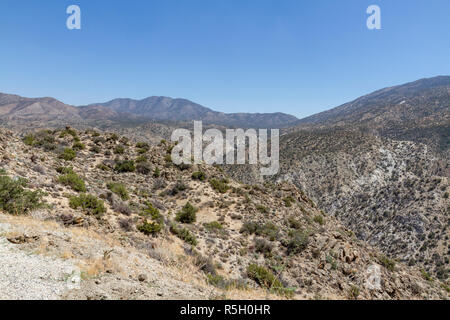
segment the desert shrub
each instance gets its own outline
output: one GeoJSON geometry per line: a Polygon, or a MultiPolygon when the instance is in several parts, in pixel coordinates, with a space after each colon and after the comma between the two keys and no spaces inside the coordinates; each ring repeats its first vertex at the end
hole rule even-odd
{"type": "Polygon", "coordinates": [[[262,287],[274,292],[278,294],[284,295],[290,298],[293,294],[293,291],[285,288],[281,282],[271,271],[264,267],[256,264],[250,264],[247,269],[247,276],[252,279],[262,287]]]}
{"type": "Polygon", "coordinates": [[[9,177],[5,175],[0,175],[0,209],[5,211],[11,214],[19,215],[20,214],[26,214],[42,206],[41,200],[43,195],[43,193],[39,191],[32,191],[25,189],[27,185],[27,181],[21,178],[14,180],[9,177]]]}
{"type": "Polygon", "coordinates": [[[313,219],[313,221],[321,225],[325,224],[324,223],[324,219],[322,215],[316,215],[313,219]]]}
{"type": "Polygon", "coordinates": [[[103,201],[92,195],[86,194],[82,194],[78,196],[73,196],[69,197],[69,206],[74,209],[77,209],[81,207],[81,209],[89,214],[91,214],[98,218],[100,218],[106,211],[103,201]]]}
{"type": "Polygon", "coordinates": [[[39,165],[36,165],[32,167],[32,170],[39,173],[43,175],[46,174],[45,168],[44,167],[39,165]]]}
{"type": "Polygon", "coordinates": [[[256,222],[250,221],[246,222],[245,221],[243,225],[241,228],[240,233],[253,234],[254,234],[260,229],[260,225],[256,222]]]}
{"type": "Polygon", "coordinates": [[[166,154],[168,155],[165,155],[164,159],[167,165],[168,164],[172,163],[172,158],[170,154],[166,154]]]}
{"type": "Polygon", "coordinates": [[[146,162],[139,162],[136,167],[136,171],[139,173],[144,175],[148,175],[151,171],[151,167],[150,163],[146,162]]]}
{"type": "Polygon", "coordinates": [[[68,135],[72,136],[74,138],[78,137],[78,135],[76,131],[70,128],[67,128],[61,132],[59,136],[61,138],[63,138],[68,135]]]}
{"type": "Polygon", "coordinates": [[[179,164],[176,165],[176,166],[179,170],[184,171],[189,169],[193,166],[191,164],[181,163],[179,164]]]}
{"type": "Polygon", "coordinates": [[[182,240],[189,244],[193,246],[197,246],[197,242],[196,238],[188,229],[184,228],[180,228],[178,227],[174,224],[173,223],[170,227],[170,229],[171,233],[175,235],[182,240]]]}
{"type": "Polygon", "coordinates": [[[207,281],[207,283],[213,286],[224,289],[227,289],[228,285],[228,283],[226,279],[222,276],[218,274],[213,274],[209,273],[206,275],[207,281]]]}
{"type": "Polygon", "coordinates": [[[156,178],[153,184],[153,189],[155,190],[159,190],[164,188],[168,185],[167,184],[164,179],[160,178],[157,179],[156,178]]]}
{"type": "Polygon", "coordinates": [[[114,148],[114,153],[117,154],[124,154],[125,152],[125,147],[121,145],[119,145],[114,148]]]}
{"type": "Polygon", "coordinates": [[[230,188],[229,184],[228,186],[229,181],[226,179],[221,179],[219,180],[214,178],[209,180],[210,184],[213,189],[220,193],[226,193],[230,188]]]}
{"type": "Polygon", "coordinates": [[[217,221],[212,221],[214,222],[204,223],[203,225],[208,232],[217,232],[223,230],[223,227],[221,223],[217,221]]]}
{"type": "Polygon", "coordinates": [[[278,236],[279,229],[278,228],[275,224],[271,222],[267,222],[263,227],[262,229],[258,230],[256,234],[264,236],[268,238],[272,241],[276,240],[276,239],[278,236]]]}
{"type": "Polygon", "coordinates": [[[118,141],[119,139],[118,135],[114,133],[112,133],[107,139],[107,141],[118,141]]]}
{"type": "Polygon", "coordinates": [[[119,221],[119,225],[123,230],[128,232],[132,230],[133,224],[133,220],[131,219],[120,219],[119,221]]]}
{"type": "Polygon", "coordinates": [[[52,131],[48,130],[42,130],[37,132],[34,136],[34,145],[39,147],[43,147],[47,151],[56,149],[55,140],[52,131]]]}
{"type": "Polygon", "coordinates": [[[262,254],[266,257],[270,257],[273,249],[273,245],[269,242],[264,239],[260,238],[256,238],[254,241],[254,243],[255,251],[262,254]]]}
{"type": "Polygon", "coordinates": [[[188,188],[186,184],[181,181],[178,181],[174,186],[168,193],[169,195],[174,196],[181,192],[185,191],[188,188]]]}
{"type": "Polygon", "coordinates": [[[85,149],[85,145],[84,144],[80,142],[77,142],[73,144],[72,149],[75,150],[83,150],[85,149]]]}
{"type": "Polygon", "coordinates": [[[421,269],[421,274],[424,279],[430,282],[434,281],[433,280],[431,276],[428,272],[423,269],[421,269]]]}
{"type": "Polygon", "coordinates": [[[76,156],[76,152],[73,149],[69,148],[65,148],[59,155],[58,157],[61,159],[68,161],[70,161],[74,160],[76,156]]]}
{"type": "Polygon", "coordinates": [[[289,232],[289,236],[290,238],[285,245],[286,245],[288,253],[289,254],[297,254],[301,252],[306,249],[306,248],[309,243],[309,236],[308,232],[300,230],[297,230],[289,232]]]}
{"type": "Polygon", "coordinates": [[[279,230],[277,226],[271,222],[267,222],[266,224],[262,225],[256,222],[250,221],[248,222],[244,222],[244,223],[240,231],[241,233],[254,234],[259,236],[263,236],[267,237],[272,241],[274,241],[278,236],[278,234],[279,230]]]}
{"type": "Polygon", "coordinates": [[[22,140],[25,144],[29,146],[41,147],[46,151],[56,150],[55,139],[53,135],[51,130],[42,130],[34,134],[31,133],[26,135],[22,140]]]}
{"type": "Polygon", "coordinates": [[[129,138],[125,137],[121,137],[119,141],[120,141],[120,143],[126,146],[130,145],[129,144],[129,138]]]}
{"type": "Polygon", "coordinates": [[[97,168],[103,171],[110,171],[111,169],[107,166],[104,164],[99,164],[98,163],[97,168]]]}
{"type": "Polygon", "coordinates": [[[139,142],[136,144],[136,148],[142,149],[146,149],[148,151],[150,147],[148,143],[144,142],[139,142]]]}
{"type": "Polygon", "coordinates": [[[75,173],[74,172],[70,172],[71,168],[66,168],[62,170],[67,172],[68,173],[62,175],[58,178],[58,182],[73,189],[74,191],[79,192],[86,192],[86,188],[84,180],[75,173]]]}
{"type": "Polygon", "coordinates": [[[74,172],[72,167],[66,167],[60,166],[55,170],[60,174],[64,174],[62,175],[69,174],[76,173],[74,172]]]}
{"type": "Polygon", "coordinates": [[[196,221],[196,216],[197,208],[196,208],[188,202],[182,209],[182,210],[177,213],[176,217],[176,221],[183,223],[192,223],[196,221]]]}
{"type": "Polygon", "coordinates": [[[192,179],[202,181],[206,180],[206,175],[205,173],[201,171],[197,171],[192,174],[192,179]]]}
{"type": "Polygon", "coordinates": [[[243,279],[227,279],[223,276],[216,273],[212,274],[213,273],[207,273],[206,276],[207,283],[218,288],[220,288],[224,290],[235,289],[239,289],[243,290],[247,288],[248,286],[247,282],[243,279]]]}
{"type": "Polygon", "coordinates": [[[378,255],[378,260],[380,263],[382,265],[387,269],[391,271],[394,271],[395,269],[395,261],[391,259],[384,255],[380,255],[379,257],[378,255]]]}
{"type": "Polygon", "coordinates": [[[288,218],[288,226],[293,229],[301,229],[302,227],[302,225],[301,221],[292,216],[288,218]]]}
{"type": "Polygon", "coordinates": [[[158,221],[162,223],[162,215],[161,215],[159,210],[153,206],[153,204],[149,202],[146,203],[146,208],[142,211],[142,215],[147,217],[151,217],[152,220],[158,221]]]}
{"type": "Polygon", "coordinates": [[[138,226],[138,230],[146,235],[150,235],[154,236],[159,233],[162,229],[161,225],[157,223],[144,221],[144,222],[142,225],[138,226]]]}
{"type": "Polygon", "coordinates": [[[269,208],[265,207],[267,206],[261,205],[256,205],[256,209],[262,213],[269,213],[269,208]]]}
{"type": "Polygon", "coordinates": [[[347,295],[350,300],[356,300],[358,297],[360,293],[360,289],[357,286],[353,285],[348,289],[348,291],[347,295]]]}
{"type": "Polygon", "coordinates": [[[142,155],[141,155],[137,157],[135,161],[136,163],[140,163],[147,162],[148,160],[148,158],[146,156],[142,155]]]}
{"type": "Polygon", "coordinates": [[[114,211],[125,215],[127,216],[131,215],[132,211],[131,209],[126,203],[117,201],[113,204],[112,208],[114,211]]]}
{"type": "Polygon", "coordinates": [[[108,183],[107,184],[107,188],[114,193],[120,197],[123,201],[130,199],[129,193],[128,192],[124,184],[120,183],[110,182],[108,183]]]}
{"type": "Polygon", "coordinates": [[[99,146],[95,145],[91,147],[90,150],[92,152],[97,154],[101,152],[101,148],[99,146]]]}
{"type": "MultiPolygon", "coordinates": [[[[450,270],[444,266],[440,266],[436,268],[436,277],[440,280],[445,282],[448,277],[448,273],[449,275],[450,270]]],[[[445,258],[445,263],[448,264],[448,258],[445,258]]]]}
{"type": "Polygon", "coordinates": [[[49,151],[53,151],[57,148],[56,144],[47,142],[44,142],[41,146],[44,150],[48,152],[49,151]]]}
{"type": "Polygon", "coordinates": [[[329,256],[328,254],[326,257],[326,262],[330,264],[332,270],[336,270],[338,266],[336,259],[335,261],[336,254],[332,252],[331,251],[329,256]]]}
{"type": "Polygon", "coordinates": [[[85,133],[88,134],[90,133],[92,137],[93,137],[95,138],[100,136],[100,133],[94,130],[92,130],[88,132],[85,133]]]}
{"type": "Polygon", "coordinates": [[[160,169],[157,167],[155,167],[155,169],[153,175],[155,178],[159,178],[161,174],[160,169]]]}
{"type": "Polygon", "coordinates": [[[93,141],[96,145],[100,145],[105,143],[106,142],[105,138],[101,137],[96,137],[93,141]]]}
{"type": "Polygon", "coordinates": [[[295,199],[291,196],[287,196],[289,197],[286,197],[282,199],[286,207],[291,207],[294,202],[295,204],[295,199]]]}
{"type": "Polygon", "coordinates": [[[216,275],[217,273],[216,269],[216,265],[213,260],[211,256],[203,256],[200,252],[193,250],[189,250],[189,254],[193,256],[193,264],[197,267],[198,267],[200,271],[202,271],[207,274],[216,275]]]}
{"type": "Polygon", "coordinates": [[[33,134],[27,134],[22,140],[24,144],[28,145],[29,146],[33,146],[35,142],[35,138],[33,134]]]}
{"type": "Polygon", "coordinates": [[[117,162],[114,170],[117,172],[122,173],[130,172],[134,172],[136,169],[134,162],[135,161],[126,160],[121,161],[117,162]]]}

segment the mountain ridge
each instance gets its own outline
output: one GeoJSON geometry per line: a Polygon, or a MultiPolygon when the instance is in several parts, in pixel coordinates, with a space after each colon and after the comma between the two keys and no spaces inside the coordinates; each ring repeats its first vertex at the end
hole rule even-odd
{"type": "Polygon", "coordinates": [[[139,115],[146,116],[154,120],[188,121],[191,120],[201,120],[207,123],[221,125],[249,127],[266,127],[270,128],[279,127],[284,127],[293,123],[298,120],[296,117],[281,112],[271,113],[227,113],[216,111],[184,98],[172,98],[161,96],[152,96],[140,100],[125,98],[114,99],[107,102],[91,104],[87,106],[105,106],[112,109],[117,112],[117,111],[139,115]]]}
{"type": "Polygon", "coordinates": [[[85,120],[108,120],[118,122],[137,120],[141,122],[152,121],[175,121],[179,122],[197,120],[210,124],[221,125],[230,127],[279,128],[288,126],[298,120],[295,116],[279,112],[275,113],[225,113],[212,110],[189,100],[180,98],[174,99],[168,97],[154,96],[139,100],[127,98],[119,98],[103,103],[96,103],[83,106],[74,106],[66,104],[52,97],[28,98],[17,95],[0,93],[0,119],[11,121],[65,121],[69,123],[78,122],[85,120]]]}
{"type": "Polygon", "coordinates": [[[301,119],[297,123],[297,125],[308,124],[335,124],[345,116],[350,114],[353,112],[359,112],[364,111],[373,106],[375,99],[385,98],[389,95],[395,94],[393,100],[402,105],[407,102],[403,100],[396,101],[395,99],[417,97],[419,94],[432,89],[450,86],[450,76],[437,76],[430,78],[425,78],[399,85],[387,87],[362,96],[349,102],[323,112],[301,119]],[[363,103],[367,103],[370,105],[363,105],[363,103]]]}

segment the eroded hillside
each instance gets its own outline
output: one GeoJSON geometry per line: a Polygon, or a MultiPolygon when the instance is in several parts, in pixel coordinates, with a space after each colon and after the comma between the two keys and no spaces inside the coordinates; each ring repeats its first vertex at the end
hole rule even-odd
{"type": "Polygon", "coordinates": [[[281,142],[282,169],[278,179],[290,181],[302,188],[327,212],[335,216],[357,234],[358,238],[366,240],[379,247],[389,256],[398,258],[411,265],[419,265],[443,280],[448,279],[449,253],[449,242],[448,217],[450,205],[449,196],[449,163],[431,150],[427,145],[406,141],[398,141],[383,139],[353,131],[339,130],[317,130],[286,135],[281,142]]]}

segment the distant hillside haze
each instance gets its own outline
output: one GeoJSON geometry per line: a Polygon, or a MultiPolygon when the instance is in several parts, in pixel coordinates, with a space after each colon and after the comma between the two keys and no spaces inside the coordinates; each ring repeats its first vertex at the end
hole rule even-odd
{"type": "Polygon", "coordinates": [[[174,99],[166,97],[160,97],[154,96],[142,100],[124,99],[115,99],[105,103],[99,103],[90,105],[90,107],[95,106],[105,106],[117,112],[127,113],[147,117],[154,120],[173,121],[183,121],[200,120],[206,123],[228,126],[241,127],[274,128],[281,127],[286,127],[296,122],[298,119],[294,116],[282,113],[258,113],[254,114],[248,113],[232,113],[228,114],[220,112],[214,111],[201,105],[185,99],[174,99]]]}
{"type": "Polygon", "coordinates": [[[297,121],[296,117],[282,113],[236,113],[228,114],[215,111],[185,99],[174,99],[166,97],[150,97],[142,100],[124,99],[117,99],[104,103],[97,103],[86,106],[77,107],[65,104],[53,98],[26,98],[15,95],[5,94],[0,94],[0,120],[25,122],[30,121],[65,121],[69,123],[87,120],[103,120],[114,121],[119,123],[131,120],[136,121],[191,121],[195,120],[202,121],[208,124],[213,124],[230,127],[257,128],[280,128],[289,126],[297,121]]]}
{"type": "Polygon", "coordinates": [[[4,94],[0,93],[0,118],[12,120],[14,119],[31,120],[41,119],[44,120],[48,120],[56,118],[63,119],[81,119],[80,112],[78,108],[63,103],[53,98],[48,97],[42,98],[25,98],[15,95],[4,94]]]}

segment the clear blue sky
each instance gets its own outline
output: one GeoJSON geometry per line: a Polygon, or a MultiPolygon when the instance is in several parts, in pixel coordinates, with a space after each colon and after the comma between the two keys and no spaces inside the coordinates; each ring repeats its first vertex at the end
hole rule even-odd
{"type": "Polygon", "coordinates": [[[153,95],[187,98],[208,107],[225,112],[284,112],[302,117],[325,110],[377,89],[426,77],[450,74],[450,0],[419,1],[401,0],[320,0],[310,1],[288,0],[55,0],[0,0],[0,92],[13,93],[29,97],[52,96],[67,103],[77,105],[105,101],[118,97],[142,98],[153,95]],[[366,28],[366,8],[371,4],[380,5],[382,13],[382,30],[372,32],[366,28]],[[66,8],[72,4],[80,5],[82,12],[82,30],[69,31],[66,27],[66,8]]]}

